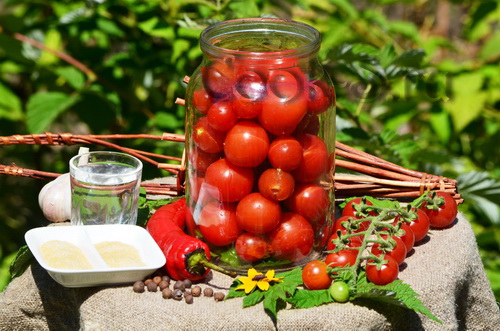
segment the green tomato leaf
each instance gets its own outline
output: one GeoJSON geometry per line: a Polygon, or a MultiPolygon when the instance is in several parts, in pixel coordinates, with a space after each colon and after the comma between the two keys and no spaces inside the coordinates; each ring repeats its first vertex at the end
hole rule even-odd
{"type": "Polygon", "coordinates": [[[424,58],[425,57],[425,53],[423,49],[416,49],[414,50],[410,50],[405,52],[398,57],[397,57],[393,63],[395,65],[403,67],[413,67],[417,68],[421,66],[424,58]]]}
{"type": "Polygon", "coordinates": [[[29,266],[33,259],[33,255],[29,249],[27,245],[23,245],[18,251],[16,256],[12,262],[10,266],[10,273],[12,278],[18,277],[18,276],[22,275],[27,268],[29,266]]]}
{"type": "MultiPolygon", "coordinates": [[[[264,292],[257,289],[258,290],[255,290],[243,299],[243,308],[255,305],[259,303],[263,300],[264,300],[265,294],[268,292],[264,292]]],[[[239,291],[241,292],[244,294],[246,293],[243,291],[239,291]]]]}
{"type": "Polygon", "coordinates": [[[407,284],[403,283],[401,280],[397,280],[385,286],[378,286],[371,283],[358,284],[357,291],[355,298],[369,299],[383,302],[407,308],[423,314],[433,320],[439,323],[443,323],[439,319],[430,312],[427,307],[425,307],[419,298],[417,293],[407,284]]]}
{"type": "Polygon", "coordinates": [[[310,308],[316,306],[318,306],[329,303],[334,302],[328,290],[319,290],[309,291],[311,290],[298,289],[292,297],[287,298],[287,301],[291,303],[294,307],[299,308],[310,308]]]}
{"type": "Polygon", "coordinates": [[[79,99],[79,95],[69,95],[59,92],[40,92],[31,96],[27,104],[27,121],[28,131],[32,133],[41,133],[47,130],[52,123],[57,117],[59,115],[75,104],[79,99]]]}

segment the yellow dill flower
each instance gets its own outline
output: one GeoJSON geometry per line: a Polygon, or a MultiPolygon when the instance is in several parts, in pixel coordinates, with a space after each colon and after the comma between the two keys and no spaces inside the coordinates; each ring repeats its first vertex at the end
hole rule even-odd
{"type": "Polygon", "coordinates": [[[275,277],[274,278],[275,274],[274,270],[268,270],[265,275],[253,268],[248,270],[248,276],[239,278],[242,284],[234,290],[245,290],[246,294],[250,293],[256,286],[263,291],[267,291],[270,287],[270,282],[278,282],[284,277],[275,277]]]}

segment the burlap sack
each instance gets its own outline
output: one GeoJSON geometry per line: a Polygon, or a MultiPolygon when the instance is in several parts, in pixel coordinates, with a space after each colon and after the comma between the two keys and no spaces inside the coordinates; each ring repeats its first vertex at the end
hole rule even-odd
{"type": "MultiPolygon", "coordinates": [[[[400,278],[410,284],[433,314],[443,321],[441,325],[420,314],[401,308],[379,303],[355,304],[350,303],[342,304],[335,303],[309,309],[286,309],[279,312],[276,326],[264,311],[262,304],[242,309],[242,298],[234,299],[216,303],[213,298],[203,297],[194,298],[194,304],[188,305],[184,301],[164,300],[159,292],[134,293],[131,286],[104,288],[88,288],[72,289],[59,286],[35,261],[22,276],[14,280],[0,296],[0,330],[7,330],[177,330],[272,330],[276,328],[282,330],[500,330],[500,312],[483,269],[472,230],[469,223],[460,214],[455,224],[449,229],[431,231],[427,242],[415,248],[400,274],[400,278]]],[[[219,273],[213,273],[212,279],[201,287],[212,286],[217,291],[226,291],[233,280],[219,273]]]]}

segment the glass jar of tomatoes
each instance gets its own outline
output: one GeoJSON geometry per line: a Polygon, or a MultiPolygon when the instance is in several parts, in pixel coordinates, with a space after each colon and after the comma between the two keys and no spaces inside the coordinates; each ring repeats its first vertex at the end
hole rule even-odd
{"type": "Polygon", "coordinates": [[[257,18],[226,21],[210,26],[202,32],[200,42],[204,57],[201,64],[189,80],[186,98],[186,148],[187,170],[186,188],[189,233],[200,238],[210,246],[213,261],[224,268],[244,273],[250,268],[286,270],[320,257],[332,230],[334,203],[333,181],[335,136],[335,92],[331,81],[318,60],[317,54],[320,47],[320,36],[317,30],[305,24],[287,20],[257,18]]]}

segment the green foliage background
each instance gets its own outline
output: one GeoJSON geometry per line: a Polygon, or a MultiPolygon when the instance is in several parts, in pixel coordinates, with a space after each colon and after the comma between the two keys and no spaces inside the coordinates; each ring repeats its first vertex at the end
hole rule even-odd
{"type": "MultiPolygon", "coordinates": [[[[184,108],[174,104],[176,97],[184,97],[185,87],[181,79],[194,71],[202,59],[197,39],[203,28],[218,21],[237,18],[267,16],[295,19],[316,27],[322,34],[321,60],[335,82],[338,96],[337,139],[405,167],[458,179],[460,192],[467,201],[459,207],[472,224],[486,271],[496,295],[500,299],[500,118],[500,31],[499,26],[500,8],[498,1],[392,0],[360,1],[334,0],[260,0],[256,1],[162,0],[106,0],[68,1],[6,0],[0,4],[0,136],[52,132],[69,132],[83,134],[184,132],[184,108]],[[61,53],[56,54],[22,41],[25,36],[61,53]],[[83,69],[64,59],[66,54],[84,65],[83,69]]],[[[9,282],[8,265],[24,241],[23,236],[28,229],[46,224],[37,203],[38,192],[45,183],[41,180],[1,175],[0,183],[0,290],[9,282]]],[[[15,145],[0,147],[0,164],[7,165],[13,163],[25,168],[64,173],[68,171],[67,163],[78,147],[31,146],[15,145]]],[[[180,155],[183,146],[175,143],[134,140],[120,143],[156,153],[180,155]]],[[[168,175],[146,166],[143,179],[168,175]]]]}

